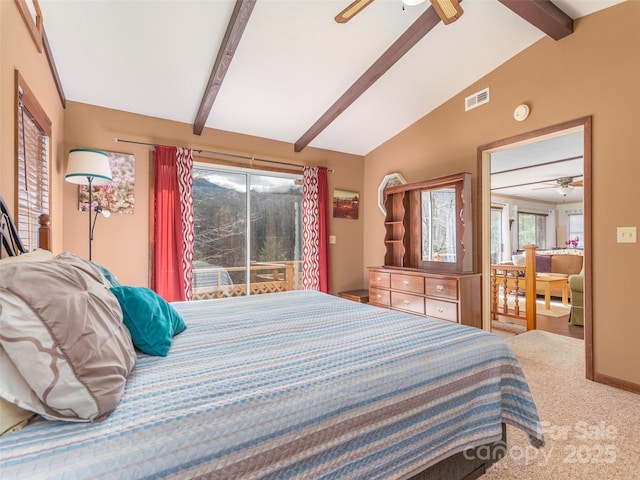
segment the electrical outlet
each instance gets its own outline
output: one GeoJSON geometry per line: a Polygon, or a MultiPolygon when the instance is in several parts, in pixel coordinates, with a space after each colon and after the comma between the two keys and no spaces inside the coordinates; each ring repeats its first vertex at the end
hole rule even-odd
{"type": "Polygon", "coordinates": [[[617,243],[637,243],[637,227],[617,227],[617,243]]]}
{"type": "Polygon", "coordinates": [[[332,235],[330,235],[329,238],[329,243],[332,244],[336,244],[336,236],[332,235]]]}

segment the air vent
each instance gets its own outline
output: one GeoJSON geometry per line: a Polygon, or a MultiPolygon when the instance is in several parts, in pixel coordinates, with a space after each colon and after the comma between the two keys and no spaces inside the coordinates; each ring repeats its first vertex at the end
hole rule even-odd
{"type": "Polygon", "coordinates": [[[465,98],[465,111],[467,111],[489,102],[490,100],[489,89],[488,87],[472,95],[465,98]]]}

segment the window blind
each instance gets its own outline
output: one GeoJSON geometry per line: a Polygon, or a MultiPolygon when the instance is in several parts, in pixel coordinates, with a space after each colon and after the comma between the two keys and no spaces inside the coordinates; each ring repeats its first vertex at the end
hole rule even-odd
{"type": "Polygon", "coordinates": [[[17,225],[20,236],[27,250],[32,250],[38,247],[38,217],[44,213],[49,214],[50,204],[49,177],[49,137],[26,106],[23,100],[23,94],[19,88],[18,103],[18,118],[17,186],[17,200],[18,208],[17,225]]]}

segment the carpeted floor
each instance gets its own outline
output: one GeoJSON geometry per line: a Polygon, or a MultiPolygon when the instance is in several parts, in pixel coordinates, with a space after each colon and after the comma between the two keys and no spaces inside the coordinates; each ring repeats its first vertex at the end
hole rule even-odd
{"type": "Polygon", "coordinates": [[[531,447],[521,431],[508,426],[507,433],[507,456],[492,467],[481,479],[486,480],[508,479],[537,480],[579,479],[584,480],[625,480],[640,479],[640,395],[586,380],[584,376],[584,341],[536,330],[505,339],[520,362],[538,409],[545,430],[546,446],[539,450],[531,447]]]}
{"type": "Polygon", "coordinates": [[[493,333],[500,333],[495,330],[509,332],[512,334],[521,334],[527,332],[526,326],[522,325],[518,325],[509,319],[505,319],[504,321],[492,320],[491,324],[493,333]]]}

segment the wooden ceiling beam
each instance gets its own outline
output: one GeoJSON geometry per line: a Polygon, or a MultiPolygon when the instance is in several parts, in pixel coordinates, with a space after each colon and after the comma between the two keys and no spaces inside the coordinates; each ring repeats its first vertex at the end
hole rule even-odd
{"type": "Polygon", "coordinates": [[[42,34],[43,45],[45,52],[46,56],[59,96],[63,108],[66,108],[66,98],[63,90],[62,83],[59,76],[55,63],[53,55],[46,33],[45,29],[43,27],[42,34]]]}
{"type": "Polygon", "coordinates": [[[543,32],[555,40],[559,40],[573,33],[574,29],[573,24],[573,19],[566,14],[549,0],[498,0],[505,6],[543,32]]]}
{"type": "Polygon", "coordinates": [[[361,76],[296,142],[294,146],[294,152],[300,152],[358,98],[429,32],[437,25],[441,20],[431,5],[361,76]]]}
{"type": "Polygon", "coordinates": [[[196,135],[201,135],[223,81],[244,31],[257,0],[237,0],[216,59],[194,123],[193,132],[196,135]]]}

